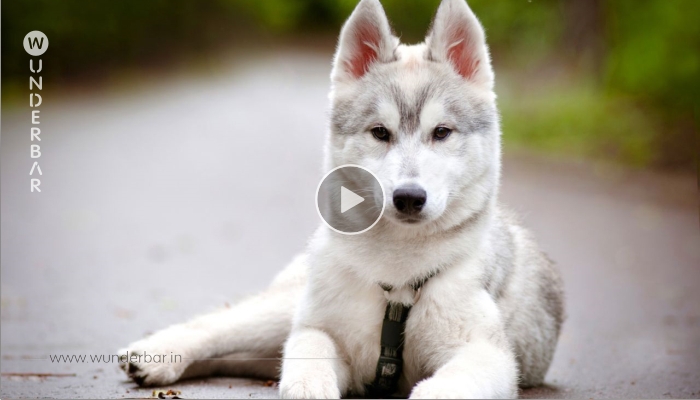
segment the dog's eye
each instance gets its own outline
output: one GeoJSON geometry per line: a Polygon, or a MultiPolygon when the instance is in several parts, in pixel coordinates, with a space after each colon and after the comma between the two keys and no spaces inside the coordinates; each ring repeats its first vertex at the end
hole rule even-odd
{"type": "Polygon", "coordinates": [[[447,138],[452,132],[452,130],[448,128],[443,126],[440,126],[434,129],[433,135],[434,139],[439,140],[443,140],[447,138]]]}
{"type": "Polygon", "coordinates": [[[378,126],[371,129],[373,136],[377,139],[381,141],[389,141],[390,138],[390,134],[386,128],[382,126],[378,126]]]}

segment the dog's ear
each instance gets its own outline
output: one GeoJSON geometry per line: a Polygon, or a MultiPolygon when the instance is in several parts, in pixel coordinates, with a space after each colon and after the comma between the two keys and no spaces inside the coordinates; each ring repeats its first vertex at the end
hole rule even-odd
{"type": "Polygon", "coordinates": [[[394,59],[393,52],[398,40],[392,34],[389,23],[379,0],[361,0],[342,28],[334,61],[332,76],[332,81],[345,81],[358,79],[366,73],[374,62],[388,62],[394,59]]]}
{"type": "Polygon", "coordinates": [[[439,7],[426,41],[428,47],[427,58],[436,61],[449,62],[460,75],[470,81],[489,89],[493,89],[494,79],[494,74],[491,66],[489,54],[485,39],[485,33],[479,21],[464,0],[443,0],[439,7]]]}

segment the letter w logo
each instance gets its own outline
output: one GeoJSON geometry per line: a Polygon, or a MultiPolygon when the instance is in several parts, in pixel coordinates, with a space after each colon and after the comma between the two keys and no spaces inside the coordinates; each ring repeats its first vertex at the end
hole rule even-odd
{"type": "Polygon", "coordinates": [[[30,49],[34,49],[34,46],[39,47],[37,48],[41,49],[43,45],[44,38],[39,39],[35,37],[30,37],[26,40],[28,40],[30,49]]]}

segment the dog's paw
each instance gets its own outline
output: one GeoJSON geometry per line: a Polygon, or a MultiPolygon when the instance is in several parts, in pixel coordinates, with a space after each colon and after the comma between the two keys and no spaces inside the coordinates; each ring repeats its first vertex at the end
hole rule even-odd
{"type": "Polygon", "coordinates": [[[181,377],[191,362],[186,347],[186,340],[178,341],[176,335],[164,335],[159,333],[151,337],[135,342],[118,352],[120,368],[135,382],[141,386],[158,386],[171,384],[181,377]]]}
{"type": "Polygon", "coordinates": [[[452,379],[433,377],[419,382],[412,390],[409,399],[459,399],[482,398],[517,398],[517,388],[511,388],[506,385],[495,390],[491,390],[481,385],[470,384],[462,379],[452,379]]]}
{"type": "Polygon", "coordinates": [[[286,379],[283,377],[280,383],[280,397],[284,399],[340,399],[341,394],[335,378],[324,374],[315,375],[311,374],[307,374],[306,376],[295,379],[286,379]]]}
{"type": "Polygon", "coordinates": [[[412,390],[409,399],[451,399],[472,398],[465,389],[464,385],[459,385],[458,382],[453,382],[442,379],[430,378],[418,383],[412,390]]]}

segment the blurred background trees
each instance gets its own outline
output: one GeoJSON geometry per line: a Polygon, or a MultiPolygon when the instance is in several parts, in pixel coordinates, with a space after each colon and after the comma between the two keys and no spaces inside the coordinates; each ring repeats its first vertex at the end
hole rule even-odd
{"type": "MultiPolygon", "coordinates": [[[[497,88],[503,116],[503,129],[507,146],[530,148],[566,156],[609,159],[636,166],[692,170],[697,152],[697,116],[700,92],[700,0],[519,0],[505,1],[469,0],[470,5],[485,26],[498,78],[497,88]]],[[[182,59],[217,58],[221,49],[237,49],[243,56],[254,49],[304,43],[330,52],[340,26],[355,6],[357,0],[130,0],[110,1],[65,0],[27,0],[2,3],[2,86],[4,101],[12,101],[14,94],[25,90],[28,57],[20,45],[26,32],[39,29],[49,36],[51,49],[44,57],[52,64],[41,74],[64,85],[87,80],[105,80],[119,73],[175,63],[182,59]]],[[[405,43],[421,42],[440,0],[382,0],[394,28],[405,43]]]]}

